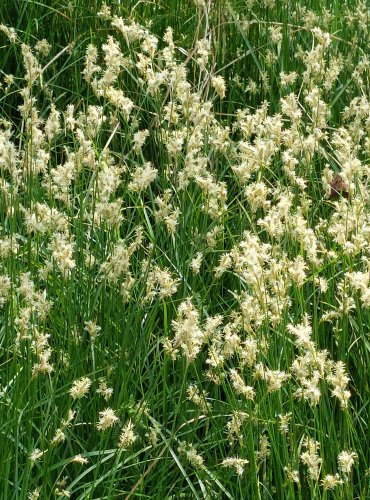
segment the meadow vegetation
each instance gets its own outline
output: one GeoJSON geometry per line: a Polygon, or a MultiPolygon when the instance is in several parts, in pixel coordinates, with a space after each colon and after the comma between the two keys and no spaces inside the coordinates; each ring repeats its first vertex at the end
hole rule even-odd
{"type": "Polygon", "coordinates": [[[197,0],[109,1],[2,0],[0,23],[0,497],[4,499],[258,499],[370,499],[369,381],[370,365],[370,12],[367,0],[197,0]]]}

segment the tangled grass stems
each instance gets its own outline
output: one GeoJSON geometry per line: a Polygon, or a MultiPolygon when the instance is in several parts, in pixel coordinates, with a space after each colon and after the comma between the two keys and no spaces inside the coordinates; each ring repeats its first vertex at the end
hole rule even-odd
{"type": "Polygon", "coordinates": [[[4,498],[236,498],[367,498],[369,494],[369,381],[370,233],[369,188],[370,124],[368,7],[364,1],[332,2],[205,0],[164,2],[77,2],[63,5],[24,0],[18,4],[6,1],[0,14],[1,74],[0,115],[0,371],[1,492],[4,498]]]}

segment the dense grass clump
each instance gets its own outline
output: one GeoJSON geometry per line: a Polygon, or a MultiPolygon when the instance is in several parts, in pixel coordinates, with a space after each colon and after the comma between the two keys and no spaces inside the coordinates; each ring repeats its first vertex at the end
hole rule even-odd
{"type": "Polygon", "coordinates": [[[217,0],[121,2],[5,0],[0,13],[0,494],[3,499],[223,498],[234,499],[365,499],[370,497],[369,383],[370,363],[370,53],[369,9],[366,2],[217,0]]]}

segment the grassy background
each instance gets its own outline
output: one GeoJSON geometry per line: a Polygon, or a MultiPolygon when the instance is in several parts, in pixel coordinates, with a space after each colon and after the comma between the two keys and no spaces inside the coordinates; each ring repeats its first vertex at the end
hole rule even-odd
{"type": "MultiPolygon", "coordinates": [[[[188,366],[183,358],[173,362],[164,354],[161,339],[170,335],[179,304],[190,295],[201,314],[201,322],[218,313],[229,319],[239,304],[231,292],[246,290],[237,273],[228,272],[216,280],[213,270],[222,254],[237,244],[247,229],[292,258],[304,253],[301,245],[286,235],[278,242],[256,224],[261,212],[251,213],[239,181],[232,170],[233,154],[216,154],[206,145],[203,152],[210,155],[212,173],[227,184],[229,209],[216,221],[201,210],[206,198],[193,180],[185,191],[177,190],[170,172],[173,167],[161,139],[156,118],[162,113],[163,95],[155,97],[141,91],[135,69],[120,76],[120,84],[137,106],[140,127],[150,130],[142,155],[159,169],[159,179],[144,193],[130,193],[127,189],[128,173],[115,195],[124,200],[124,220],[117,229],[88,223],[84,217],[87,195],[92,175],[86,168],[72,188],[73,203],[67,208],[47,194],[38,175],[28,177],[13,201],[14,214],[8,214],[5,192],[0,193],[0,237],[19,234],[20,250],[16,256],[1,260],[1,273],[11,277],[13,298],[0,310],[0,348],[1,392],[0,408],[1,458],[0,489],[4,499],[23,498],[40,487],[40,498],[51,498],[63,479],[72,498],[355,498],[369,498],[369,314],[357,298],[357,307],[333,324],[318,322],[323,311],[337,307],[337,282],[348,271],[361,270],[361,255],[349,256],[328,236],[327,247],[338,252],[319,269],[311,267],[303,287],[291,287],[291,306],[275,328],[266,319],[256,336],[269,342],[269,349],[260,353],[261,360],[273,368],[288,371],[295,357],[294,345],[286,333],[286,324],[299,322],[306,312],[311,316],[316,346],[328,350],[332,359],[344,361],[351,378],[349,409],[343,412],[323,381],[321,402],[316,408],[293,399],[293,383],[288,382],[278,393],[267,393],[264,381],[253,382],[256,391],[255,402],[241,400],[227,379],[217,386],[205,378],[206,351],[188,366]],[[142,304],[147,276],[141,274],[141,265],[149,250],[141,247],[131,258],[131,269],[136,281],[129,303],[123,305],[118,288],[101,280],[97,268],[88,269],[84,258],[90,253],[103,263],[120,238],[131,243],[135,227],[143,225],[146,244],[152,243],[151,261],[176,273],[181,283],[173,297],[142,304]],[[28,343],[16,346],[14,321],[25,304],[15,291],[21,273],[29,271],[38,291],[46,290],[53,309],[45,321],[34,318],[35,326],[50,334],[54,371],[51,376],[30,377],[34,357],[28,343]],[[48,256],[48,235],[27,235],[20,207],[42,200],[64,212],[76,241],[75,254],[76,266],[67,280],[54,267],[45,281],[38,275],[48,256]],[[321,442],[322,477],[337,471],[337,456],[343,449],[355,449],[359,457],[349,480],[331,492],[306,477],[304,466],[299,463],[303,436],[307,434],[321,442]],[[132,450],[117,453],[118,427],[101,434],[95,428],[99,413],[107,406],[114,408],[122,423],[132,418],[140,438],[132,450]],[[72,406],[68,392],[73,381],[86,375],[94,382],[90,396],[72,403],[78,415],[64,443],[54,447],[49,442],[72,406]],[[154,219],[155,197],[168,188],[174,189],[174,204],[182,211],[176,234],[172,236],[154,219]],[[229,445],[224,428],[235,410],[249,413],[242,427],[243,445],[229,445]],[[206,468],[196,471],[177,453],[180,441],[193,442],[206,461],[206,468]],[[186,390],[191,381],[207,392],[213,410],[204,412],[186,400],[186,390]],[[223,458],[239,455],[251,461],[241,478],[221,466],[223,458]],[[115,392],[108,405],[95,392],[100,377],[105,377],[115,392]],[[283,468],[290,462],[302,475],[300,486],[287,481],[283,468]],[[93,319],[102,329],[96,343],[91,343],[83,325],[93,319]],[[189,269],[190,260],[201,250],[205,255],[200,276],[194,276],[189,269]],[[270,456],[261,461],[256,454],[261,436],[269,436],[270,456]],[[323,298],[313,285],[313,276],[320,274],[327,279],[330,287],[323,298]],[[287,437],[279,431],[278,414],[293,413],[287,437]],[[218,225],[223,226],[214,249],[207,248],[206,234],[218,225]],[[33,467],[27,456],[36,448],[49,451],[33,467]],[[150,446],[145,435],[154,426],[158,428],[158,444],[150,446]],[[87,466],[70,463],[78,452],[90,461],[87,466]]],[[[254,2],[215,0],[206,16],[189,1],[131,2],[111,2],[112,14],[135,19],[161,38],[167,26],[173,26],[175,43],[190,54],[199,38],[212,32],[212,67],[229,83],[225,100],[214,99],[214,115],[222,126],[232,126],[237,110],[249,107],[252,112],[267,99],[269,116],[280,112],[280,98],[287,93],[280,87],[279,72],[303,72],[304,66],[297,56],[299,49],[311,50],[313,39],[309,28],[304,26],[304,7],[318,16],[313,24],[333,34],[330,58],[342,54],[344,67],[332,88],[323,95],[330,109],[330,129],[343,126],[342,112],[355,96],[369,96],[369,70],[359,82],[352,77],[355,66],[368,52],[369,32],[359,27],[359,11],[367,6],[358,2],[254,2]],[[278,49],[270,43],[268,27],[282,26],[283,39],[278,49]],[[250,78],[257,84],[257,94],[247,91],[250,78]],[[269,50],[277,56],[274,64],[269,64],[269,50]],[[331,13],[331,21],[325,24],[325,11],[331,13]],[[355,17],[349,28],[348,15],[355,17]]],[[[19,40],[30,45],[46,37],[53,49],[41,65],[56,57],[43,75],[43,87],[34,86],[40,117],[47,118],[51,101],[62,111],[72,102],[79,112],[98,102],[81,76],[87,44],[93,43],[99,48],[113,32],[108,23],[96,17],[102,3],[95,1],[55,2],[3,0],[0,23],[16,28],[19,40]]],[[[12,45],[0,31],[0,74],[14,74],[14,84],[0,94],[1,117],[13,123],[15,143],[20,150],[25,139],[19,109],[24,71],[19,43],[12,45]]],[[[300,165],[300,173],[307,181],[307,197],[313,204],[306,218],[309,228],[331,217],[335,208],[324,200],[321,179],[326,160],[318,154],[309,163],[300,165]]],[[[117,161],[142,162],[131,155],[133,127],[123,122],[108,147],[117,161]]],[[[50,168],[65,161],[65,146],[78,149],[73,135],[60,134],[50,147],[50,168]]],[[[281,160],[277,159],[270,168],[262,169],[256,176],[273,186],[291,187],[282,174],[281,160]]],[[[188,80],[200,90],[204,78],[193,58],[188,65],[188,80]]],[[[101,152],[111,134],[110,125],[105,125],[94,139],[94,151],[101,152]]],[[[289,90],[300,95],[304,88],[299,77],[289,90]]],[[[364,150],[357,155],[368,166],[368,153],[364,150]]],[[[238,130],[232,130],[233,141],[239,140],[238,130]]],[[[295,190],[295,204],[303,200],[295,190]]],[[[7,172],[1,171],[2,179],[9,180],[7,172]]],[[[302,127],[311,121],[304,115],[302,127]]]]}

